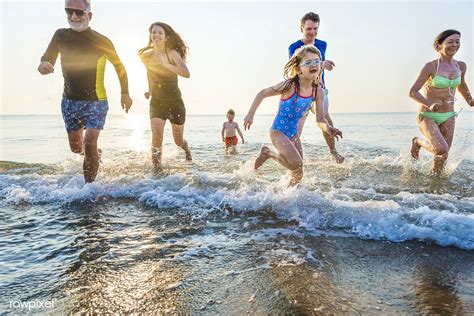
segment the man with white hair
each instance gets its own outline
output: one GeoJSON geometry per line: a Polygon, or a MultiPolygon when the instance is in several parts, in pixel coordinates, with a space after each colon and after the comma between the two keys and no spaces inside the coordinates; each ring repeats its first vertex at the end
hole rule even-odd
{"type": "Polygon", "coordinates": [[[46,51],[42,57],[38,70],[43,75],[54,73],[54,65],[59,53],[61,57],[61,64],[64,80],[64,90],[61,105],[62,113],[68,135],[69,144],[72,152],[85,155],[83,165],[85,182],[91,182],[95,180],[98,170],[100,158],[97,143],[100,132],[103,128],[108,110],[108,104],[106,92],[104,85],[104,74],[106,61],[109,60],[114,66],[120,81],[121,91],[121,106],[127,113],[133,103],[128,93],[128,81],[125,69],[117,54],[112,42],[106,37],[90,28],[89,23],[92,17],[90,0],[65,0],[65,10],[70,28],[63,28],[56,31],[46,51]]]}

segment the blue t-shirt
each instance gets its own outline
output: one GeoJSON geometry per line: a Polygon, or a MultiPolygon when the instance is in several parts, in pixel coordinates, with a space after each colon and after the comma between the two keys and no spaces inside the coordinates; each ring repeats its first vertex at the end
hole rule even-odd
{"type": "MultiPolygon", "coordinates": [[[[325,59],[325,54],[327,46],[327,42],[317,39],[315,39],[314,46],[320,50],[322,57],[323,62],[325,59]]],[[[289,58],[291,58],[295,51],[300,47],[305,45],[302,40],[298,40],[290,45],[288,49],[289,53],[289,58]]],[[[324,75],[324,71],[322,77],[323,86],[325,87],[324,75]]]]}

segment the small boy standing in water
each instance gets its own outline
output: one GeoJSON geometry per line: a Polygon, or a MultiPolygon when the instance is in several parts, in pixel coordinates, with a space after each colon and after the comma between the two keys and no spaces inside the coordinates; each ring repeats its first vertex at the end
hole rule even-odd
{"type": "Polygon", "coordinates": [[[235,147],[238,143],[238,139],[236,135],[236,130],[243,141],[241,142],[244,143],[244,138],[242,133],[239,127],[237,122],[234,122],[235,111],[231,109],[227,113],[227,121],[223,123],[223,127],[221,132],[222,140],[225,144],[226,149],[227,153],[235,153],[235,147]]]}

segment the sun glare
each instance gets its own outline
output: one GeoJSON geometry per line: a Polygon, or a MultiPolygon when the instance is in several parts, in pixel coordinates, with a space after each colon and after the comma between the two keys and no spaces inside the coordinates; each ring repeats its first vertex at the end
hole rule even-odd
{"type": "Polygon", "coordinates": [[[134,150],[139,151],[146,150],[147,146],[147,141],[145,138],[145,130],[148,125],[148,121],[146,115],[132,115],[128,114],[127,117],[127,129],[131,132],[128,138],[128,146],[134,150]]]}

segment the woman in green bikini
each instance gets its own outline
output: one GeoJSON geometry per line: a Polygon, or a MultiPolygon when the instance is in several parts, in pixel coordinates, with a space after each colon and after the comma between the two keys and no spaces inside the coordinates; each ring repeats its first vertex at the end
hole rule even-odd
{"type": "Polygon", "coordinates": [[[419,103],[420,107],[417,121],[420,129],[427,140],[422,140],[416,137],[413,138],[412,143],[411,154],[414,159],[418,159],[419,151],[421,147],[435,155],[432,170],[435,174],[441,172],[448,156],[448,152],[452,143],[454,133],[456,112],[454,112],[455,94],[456,88],[471,107],[474,106],[473,100],[465,81],[466,63],[452,59],[459,49],[460,45],[460,32],[453,30],[446,30],[438,35],[434,42],[434,48],[439,54],[439,58],[429,62],[424,66],[420,74],[410,90],[409,96],[419,103]],[[424,85],[425,92],[423,96],[419,91],[424,85]]]}

